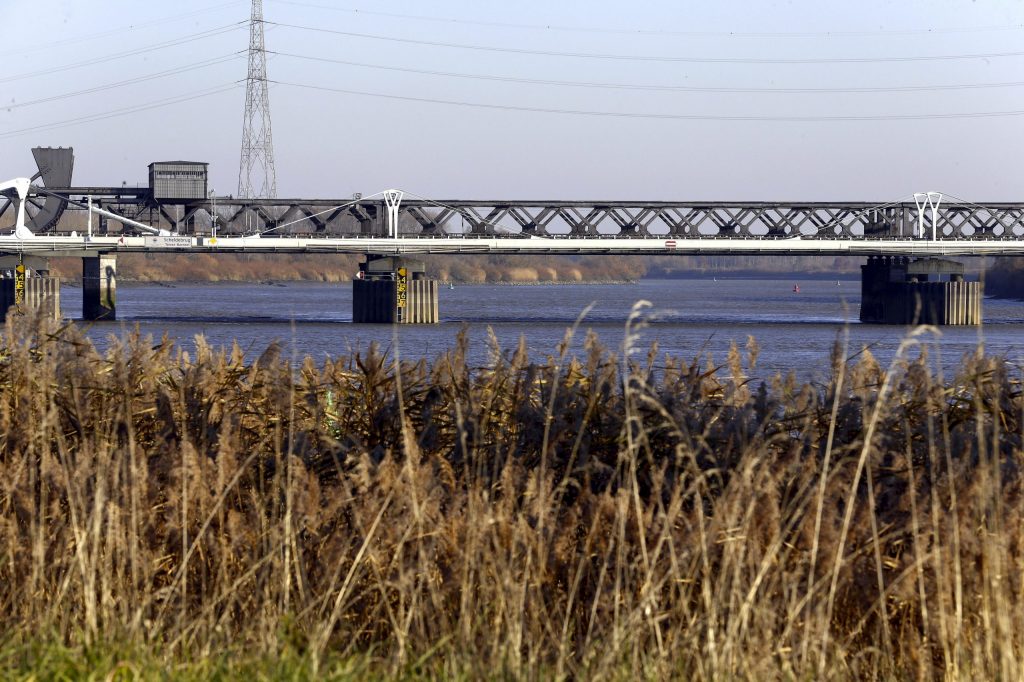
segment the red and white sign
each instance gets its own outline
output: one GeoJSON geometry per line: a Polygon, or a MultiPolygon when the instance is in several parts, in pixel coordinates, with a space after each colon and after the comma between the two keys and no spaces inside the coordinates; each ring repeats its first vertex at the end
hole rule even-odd
{"type": "Polygon", "coordinates": [[[665,248],[669,250],[675,250],[676,248],[676,241],[674,240],[667,240],[665,243],[665,248]]]}

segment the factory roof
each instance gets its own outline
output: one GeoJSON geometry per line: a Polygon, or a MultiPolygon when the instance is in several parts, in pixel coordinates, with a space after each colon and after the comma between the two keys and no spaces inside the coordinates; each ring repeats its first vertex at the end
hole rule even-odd
{"type": "Polygon", "coordinates": [[[150,167],[157,165],[201,165],[206,166],[210,165],[206,162],[192,161],[182,161],[160,161],[149,164],[150,167]]]}

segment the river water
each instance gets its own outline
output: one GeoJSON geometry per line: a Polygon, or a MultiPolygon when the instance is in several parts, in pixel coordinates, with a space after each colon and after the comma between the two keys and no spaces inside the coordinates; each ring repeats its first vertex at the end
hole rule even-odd
{"type": "MultiPolygon", "coordinates": [[[[792,370],[802,379],[820,379],[826,374],[831,346],[847,331],[851,354],[866,346],[883,362],[890,361],[909,329],[858,323],[859,280],[705,278],[682,280],[644,280],[636,284],[507,286],[497,285],[462,285],[440,291],[441,323],[428,326],[351,325],[351,285],[290,282],[286,285],[236,284],[118,285],[118,321],[88,324],[88,335],[100,347],[106,346],[110,337],[136,328],[157,338],[165,333],[189,350],[200,333],[214,346],[228,346],[236,340],[253,358],[275,339],[299,357],[325,358],[365,349],[374,341],[406,358],[434,358],[451,347],[460,328],[469,329],[471,363],[483,364],[488,356],[488,326],[505,349],[513,348],[523,336],[534,360],[552,354],[568,329],[589,306],[573,346],[580,353],[586,330],[593,330],[607,347],[621,351],[627,318],[637,301],[650,301],[637,345],[645,349],[656,341],[661,353],[688,360],[709,354],[722,363],[732,341],[743,347],[751,334],[762,349],[752,376],[762,378],[792,370]]],[[[983,327],[947,327],[930,340],[931,354],[949,371],[982,341],[988,352],[1002,355],[1019,368],[1024,362],[1024,302],[985,299],[983,327]]],[[[72,319],[81,318],[81,290],[66,286],[62,291],[63,314],[72,319]]]]}

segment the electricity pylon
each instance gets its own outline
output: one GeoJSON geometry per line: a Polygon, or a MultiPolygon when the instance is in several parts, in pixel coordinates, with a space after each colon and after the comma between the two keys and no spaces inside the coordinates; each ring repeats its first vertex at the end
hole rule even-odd
{"type": "Polygon", "coordinates": [[[250,27],[250,42],[248,54],[248,69],[245,112],[243,123],[238,195],[242,198],[276,198],[276,184],[267,75],[262,0],[253,0],[250,27]]]}

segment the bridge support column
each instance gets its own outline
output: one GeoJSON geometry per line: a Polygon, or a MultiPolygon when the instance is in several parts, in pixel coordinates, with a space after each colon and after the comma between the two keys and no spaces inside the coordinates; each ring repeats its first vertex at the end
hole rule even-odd
{"type": "Polygon", "coordinates": [[[47,259],[29,256],[22,258],[15,256],[0,257],[0,310],[5,314],[12,312],[27,312],[40,309],[46,315],[55,319],[61,319],[60,296],[60,282],[59,278],[49,276],[49,264],[47,259]]]}
{"type": "Polygon", "coordinates": [[[83,257],[83,320],[104,320],[111,321],[116,319],[116,256],[112,254],[102,254],[96,257],[83,257]]]}
{"type": "Polygon", "coordinates": [[[353,323],[364,323],[433,324],[439,322],[438,281],[425,278],[425,267],[422,262],[398,257],[371,257],[360,265],[359,275],[353,280],[353,323]]]}
{"type": "Polygon", "coordinates": [[[933,258],[913,260],[903,257],[871,257],[862,268],[862,296],[860,318],[862,322],[899,325],[918,324],[943,325],[973,325],[981,323],[982,286],[980,282],[964,280],[962,263],[933,258]]]}

